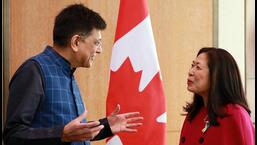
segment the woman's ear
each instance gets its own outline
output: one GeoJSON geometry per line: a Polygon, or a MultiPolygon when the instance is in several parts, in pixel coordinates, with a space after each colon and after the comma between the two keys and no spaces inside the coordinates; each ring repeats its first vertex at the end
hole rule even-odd
{"type": "Polygon", "coordinates": [[[71,47],[74,52],[77,52],[78,50],[79,41],[80,37],[79,35],[73,35],[71,39],[71,43],[70,41],[71,45],[71,47]]]}

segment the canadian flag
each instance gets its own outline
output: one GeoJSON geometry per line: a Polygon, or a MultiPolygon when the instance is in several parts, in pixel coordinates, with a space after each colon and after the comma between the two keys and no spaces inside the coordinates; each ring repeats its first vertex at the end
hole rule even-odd
{"type": "Polygon", "coordinates": [[[148,12],[147,4],[147,0],[120,0],[120,5],[117,25],[114,45],[112,51],[112,55],[110,67],[110,77],[108,94],[107,99],[107,115],[109,115],[115,108],[118,103],[121,107],[121,113],[138,111],[144,118],[142,126],[138,128],[138,133],[120,133],[115,135],[107,141],[107,145],[166,145],[166,101],[163,89],[159,64],[151,25],[150,16],[148,12]]]}

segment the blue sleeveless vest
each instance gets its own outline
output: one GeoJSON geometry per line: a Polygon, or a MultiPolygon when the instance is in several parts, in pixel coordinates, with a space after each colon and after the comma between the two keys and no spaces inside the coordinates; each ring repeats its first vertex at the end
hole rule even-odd
{"type": "MultiPolygon", "coordinates": [[[[59,126],[63,126],[83,113],[85,109],[83,103],[77,83],[74,78],[73,73],[76,69],[72,69],[68,61],[66,60],[52,49],[53,47],[47,46],[45,50],[41,53],[31,58],[39,63],[41,69],[41,73],[43,77],[45,98],[41,102],[37,111],[34,119],[32,123],[32,127],[39,128],[53,128],[59,126]]],[[[90,142],[72,142],[71,145],[90,145],[90,142]]]]}

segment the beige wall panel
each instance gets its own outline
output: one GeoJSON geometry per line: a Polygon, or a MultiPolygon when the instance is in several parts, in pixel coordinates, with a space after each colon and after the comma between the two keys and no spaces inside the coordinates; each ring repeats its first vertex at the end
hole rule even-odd
{"type": "Polygon", "coordinates": [[[168,131],[167,134],[168,138],[167,136],[167,145],[179,145],[180,135],[180,131],[168,131]]]}
{"type": "Polygon", "coordinates": [[[199,49],[204,46],[212,46],[212,24],[213,20],[212,13],[212,0],[176,0],[156,1],[152,0],[150,3],[150,11],[153,29],[157,47],[157,51],[159,59],[164,85],[165,92],[167,99],[168,127],[168,131],[180,131],[184,118],[184,117],[179,114],[183,113],[182,106],[184,106],[186,101],[191,101],[191,94],[186,90],[187,75],[188,71],[191,66],[192,59],[194,59],[199,49]]]}
{"type": "MultiPolygon", "coordinates": [[[[179,136],[184,117],[179,114],[183,113],[182,107],[186,101],[190,101],[192,95],[186,91],[186,83],[187,73],[192,61],[200,47],[207,46],[212,46],[212,0],[164,0],[160,1],[152,0],[148,0],[149,8],[157,51],[163,79],[165,95],[167,96],[167,111],[168,115],[167,142],[168,145],[177,145],[179,140],[179,136]]],[[[107,28],[103,33],[103,53],[97,57],[92,68],[88,69],[78,69],[75,74],[84,100],[88,110],[88,119],[93,120],[101,118],[105,116],[105,104],[108,88],[110,62],[112,45],[113,45],[119,5],[119,0],[86,0],[82,1],[68,0],[11,0],[10,7],[10,32],[10,75],[11,77],[20,64],[29,57],[42,51],[44,47],[48,44],[52,45],[52,33],[54,17],[60,9],[69,4],[75,2],[82,2],[87,5],[92,9],[100,13],[107,22],[107,28]]],[[[91,145],[104,145],[106,141],[97,141],[91,145]]]]}
{"type": "MultiPolygon", "coordinates": [[[[19,65],[26,59],[35,54],[42,51],[47,44],[52,45],[52,32],[53,28],[54,18],[59,11],[64,7],[71,3],[76,2],[83,2],[83,1],[76,0],[70,1],[72,0],[43,0],[45,1],[39,0],[11,0],[10,3],[10,48],[10,75],[12,76],[16,70],[19,65]]],[[[86,4],[88,2],[84,2],[86,4]]]]}

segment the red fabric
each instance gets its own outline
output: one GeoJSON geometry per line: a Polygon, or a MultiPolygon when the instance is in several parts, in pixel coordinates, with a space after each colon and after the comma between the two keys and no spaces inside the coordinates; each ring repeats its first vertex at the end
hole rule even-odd
{"type": "MultiPolygon", "coordinates": [[[[117,134],[121,141],[123,145],[165,145],[166,129],[166,123],[159,121],[158,123],[156,119],[166,112],[166,106],[164,93],[159,71],[156,72],[144,89],[140,93],[139,89],[140,79],[141,81],[142,70],[136,72],[134,70],[129,56],[122,62],[117,71],[110,71],[110,78],[109,87],[106,105],[107,107],[107,115],[109,115],[115,108],[118,103],[121,107],[121,113],[138,111],[144,118],[143,122],[142,120],[143,125],[137,128],[139,132],[135,133],[126,133],[124,132],[117,134]]],[[[146,35],[140,35],[140,38],[136,38],[126,37],[126,34],[142,22],[148,16],[148,12],[146,0],[121,0],[120,5],[117,28],[115,38],[115,42],[119,42],[119,40],[122,36],[125,39],[133,39],[132,43],[136,43],[145,39],[146,43],[139,46],[143,47],[147,47],[149,51],[155,53],[151,49],[156,47],[150,47],[153,43],[148,43],[153,40],[147,40],[152,37],[141,38],[146,35]]],[[[135,50],[132,54],[123,54],[126,55],[140,55],[143,60],[148,53],[141,54],[135,50]]],[[[141,61],[137,59],[134,63],[134,65],[141,61]]],[[[120,145],[120,143],[111,143],[111,145],[120,145]]],[[[116,49],[122,50],[123,46],[118,46],[120,47],[116,49]]],[[[138,44],[130,46],[134,47],[138,44]]],[[[149,30],[149,27],[145,28],[149,30]]],[[[154,61],[157,58],[153,58],[154,61]]],[[[151,65],[158,64],[158,62],[154,64],[151,65]]],[[[145,67],[142,65],[142,69],[145,67]]],[[[139,33],[141,31],[136,31],[139,33]]],[[[124,53],[127,51],[122,51],[124,53]]],[[[147,71],[146,69],[143,71],[147,71]]]]}
{"type": "Polygon", "coordinates": [[[128,32],[143,20],[148,14],[148,10],[146,0],[120,0],[120,5],[118,19],[116,31],[115,37],[115,41],[117,40],[128,32]]]}
{"type": "Polygon", "coordinates": [[[243,107],[236,105],[235,105],[230,104],[226,106],[227,111],[230,116],[223,118],[218,118],[218,120],[220,124],[220,126],[211,126],[204,134],[200,131],[204,128],[204,119],[207,114],[207,112],[206,108],[202,108],[198,114],[192,121],[191,124],[186,118],[181,132],[180,141],[180,145],[198,145],[200,144],[199,140],[202,140],[199,138],[203,138],[203,140],[202,144],[209,145],[255,145],[255,129],[252,122],[250,117],[243,107]]]}
{"type": "Polygon", "coordinates": [[[122,141],[123,145],[165,145],[165,124],[161,124],[156,122],[156,118],[164,112],[165,112],[165,102],[164,98],[163,89],[160,80],[159,73],[157,74],[143,92],[138,92],[138,86],[141,74],[141,72],[135,73],[128,58],[117,72],[111,72],[111,77],[108,96],[107,99],[107,114],[110,114],[114,109],[117,103],[121,105],[121,113],[139,111],[144,118],[143,122],[143,126],[139,127],[137,133],[120,133],[118,134],[122,141]]]}

